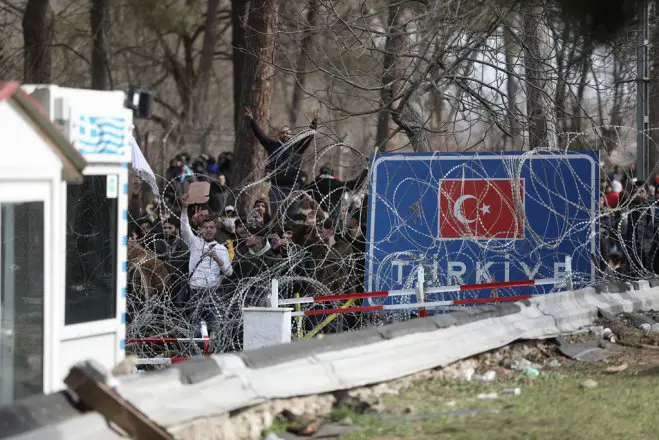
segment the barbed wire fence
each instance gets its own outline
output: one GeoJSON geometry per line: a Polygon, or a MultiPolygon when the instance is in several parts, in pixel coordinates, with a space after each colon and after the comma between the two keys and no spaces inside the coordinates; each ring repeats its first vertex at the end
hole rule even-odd
{"type": "MultiPolygon", "coordinates": [[[[333,222],[317,204],[305,202],[296,221],[283,219],[291,205],[305,199],[303,190],[293,191],[267,221],[255,228],[248,216],[217,219],[218,230],[232,224],[240,230],[235,242],[234,275],[223,279],[218,289],[188,306],[188,311],[184,312],[178,300],[181,290],[186,288],[188,266],[176,266],[172,261],[171,238],[164,235],[157,223],[173,218],[179,221],[181,214],[177,204],[182,186],[179,176],[169,180],[161,178],[160,204],[129,245],[129,282],[127,338],[199,338],[199,323],[208,307],[216,314],[217,324],[212,330],[212,349],[218,353],[242,349],[242,307],[266,306],[273,278],[279,281],[280,298],[308,297],[364,291],[364,275],[368,246],[377,250],[380,243],[368,243],[365,232],[364,197],[379,194],[367,194],[367,182],[342,196],[342,209],[333,222]],[[255,246],[245,248],[244,241],[258,236],[255,246]]],[[[575,200],[556,192],[554,186],[549,190],[552,200],[535,202],[551,204],[552,215],[567,225],[558,235],[544,236],[542,231],[528,230],[535,248],[558,248],[566,241],[573,240],[574,233],[598,226],[598,251],[592,257],[596,275],[594,280],[587,274],[574,273],[577,284],[586,285],[605,279],[623,281],[652,278],[657,272],[659,234],[659,210],[655,210],[654,186],[652,181],[640,188],[622,174],[612,181],[603,169],[598,185],[603,190],[608,186],[621,184],[620,203],[609,208],[603,200],[575,200]],[[611,267],[611,254],[621,255],[624,269],[611,267]],[[600,210],[591,210],[594,202],[600,210]]],[[[417,311],[337,314],[328,320],[325,316],[307,316],[293,319],[294,337],[321,333],[342,332],[416,317],[417,311]]],[[[401,231],[412,228],[416,234],[430,235],[437,220],[437,212],[415,211],[413,223],[408,211],[391,202],[386,212],[379,212],[378,217],[387,216],[393,229],[401,231]]],[[[167,344],[133,343],[127,350],[143,357],[195,356],[204,353],[201,343],[175,342],[167,344]]],[[[387,183],[398,191],[437,190],[441,176],[432,176],[430,169],[415,179],[401,180],[392,175],[387,183]]],[[[343,143],[319,147],[314,141],[313,168],[317,168],[337,148],[350,152],[366,170],[371,159],[343,143]]],[[[506,253],[514,243],[478,241],[479,252],[467,251],[461,256],[475,262],[492,252],[506,253]]],[[[565,185],[588,185],[566,164],[554,168],[551,177],[565,185]]],[[[543,150],[533,150],[510,162],[505,173],[512,179],[520,178],[523,162],[543,150]]],[[[448,252],[439,241],[423,255],[412,256],[431,265],[432,257],[448,252]]],[[[234,199],[253,185],[267,185],[272,173],[267,173],[262,180],[235,187],[228,199],[234,199]]],[[[636,130],[627,127],[606,127],[616,135],[615,143],[636,130]]],[[[547,175],[544,171],[532,177],[529,185],[546,186],[547,175]]],[[[219,178],[198,174],[187,177],[219,185],[219,178]]],[[[592,132],[574,133],[567,138],[576,139],[601,135],[595,127],[592,132]]],[[[390,271],[373,274],[377,291],[381,281],[392,277],[390,271]]],[[[314,305],[310,308],[341,308],[343,302],[329,302],[314,305]]],[[[290,144],[314,135],[314,131],[306,131],[290,140],[290,144]]],[[[414,275],[406,278],[402,288],[414,288],[414,275]]],[[[447,274],[441,269],[431,276],[440,280],[447,279],[447,274]]],[[[512,295],[513,289],[499,289],[496,295],[512,295]]],[[[480,166],[477,154],[468,166],[475,168],[480,166]]],[[[390,253],[381,263],[401,256],[390,253]]],[[[552,291],[564,290],[566,285],[557,285],[552,291]]],[[[382,304],[383,299],[373,299],[372,304],[382,304]]],[[[459,298],[470,298],[473,294],[465,293],[459,298]]],[[[448,172],[452,178],[459,178],[459,174],[448,172]]],[[[526,256],[516,253],[520,262],[526,256]]],[[[138,224],[145,219],[132,219],[138,224]]],[[[382,263],[380,267],[393,267],[382,263]]]]}
{"type": "MultiPolygon", "coordinates": [[[[595,47],[572,34],[551,8],[533,7],[515,8],[492,2],[435,2],[409,7],[405,1],[353,9],[348,5],[301,0],[286,3],[279,15],[278,57],[274,61],[278,72],[293,78],[305,96],[322,105],[323,133],[301,132],[290,144],[313,135],[313,142],[301,166],[311,172],[339,157],[359,170],[369,168],[371,153],[388,146],[387,151],[463,152],[516,150],[528,151],[506,165],[505,175],[514,180],[520,177],[524,161],[541,151],[601,150],[603,161],[631,162],[634,158],[619,154],[632,147],[637,129],[624,126],[632,111],[634,42],[629,31],[613,44],[595,47]],[[376,146],[356,148],[344,140],[342,122],[348,119],[371,125],[378,116],[376,146]],[[317,17],[313,23],[303,18],[312,6],[317,17]]],[[[365,291],[365,261],[385,245],[367,240],[365,198],[380,195],[368,192],[365,182],[346,198],[338,216],[328,223],[318,206],[305,203],[298,223],[284,221],[285,213],[305,199],[301,190],[294,190],[271,216],[269,227],[246,228],[244,238],[259,237],[252,249],[236,251],[233,276],[224,279],[216,293],[185,314],[176,300],[185,283],[187,267],[162,272],[152,261],[171,257],[157,250],[158,230],[144,232],[135,245],[149,250],[131,261],[128,338],[171,336],[189,338],[199,335],[199,321],[210,307],[219,320],[213,332],[213,350],[225,352],[241,349],[242,307],[264,305],[273,279],[280,280],[280,297],[312,296],[365,291]]],[[[547,185],[547,175],[531,172],[529,184],[546,188],[547,199],[534,201],[548,207],[554,220],[568,227],[550,236],[537,229],[527,228],[533,248],[518,250],[512,268],[538,249],[556,249],[597,225],[589,239],[597,241],[597,250],[590,255],[596,278],[575,273],[579,286],[605,279],[626,280],[652,277],[655,273],[656,237],[653,184],[638,187],[621,173],[615,180],[603,173],[597,185],[603,196],[607,185],[615,186],[620,198],[612,207],[608,200],[571,199],[569,188],[587,185],[567,162],[553,168],[553,185],[547,185]],[[557,192],[557,181],[566,188],[557,192]]],[[[329,319],[310,315],[293,320],[296,337],[323,332],[347,331],[418,316],[414,311],[390,313],[344,313],[329,319]]],[[[438,212],[414,211],[385,199],[373,222],[385,217],[394,233],[420,236],[431,243],[438,212]]],[[[393,193],[437,191],[440,178],[427,169],[412,178],[401,179],[393,173],[387,182],[393,193]]],[[[178,177],[161,177],[159,217],[180,218],[176,200],[183,192],[178,177]]],[[[173,346],[134,344],[128,348],[143,357],[201,354],[201,344],[178,343],[173,346]]],[[[481,239],[476,247],[462,249],[462,257],[475,263],[492,253],[503,253],[514,244],[481,239]]],[[[243,182],[230,182],[234,201],[254,187],[267,188],[272,173],[258,169],[243,182]]],[[[405,256],[432,265],[433,256],[450,251],[442,242],[434,242],[428,249],[405,256]]],[[[386,268],[372,276],[377,291],[391,275],[391,265],[379,265],[386,268]]],[[[430,276],[445,281],[449,273],[441,267],[430,276]]],[[[477,155],[469,164],[471,174],[479,171],[479,160],[477,155]]],[[[414,273],[403,280],[402,288],[413,288],[414,273]]],[[[395,253],[383,255],[381,264],[401,256],[395,253]]],[[[311,307],[339,308],[342,303],[327,303],[311,307]]],[[[212,184],[220,184],[219,177],[203,177],[212,184]]],[[[496,295],[509,295],[512,290],[499,289],[496,295]]],[[[587,244],[571,243],[573,248],[587,244]]]]}

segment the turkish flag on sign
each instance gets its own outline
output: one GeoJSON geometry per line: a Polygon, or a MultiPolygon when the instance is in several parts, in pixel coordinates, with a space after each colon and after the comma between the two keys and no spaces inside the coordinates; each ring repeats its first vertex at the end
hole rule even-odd
{"type": "Polygon", "coordinates": [[[440,238],[449,239],[516,239],[525,237],[524,224],[524,181],[515,179],[444,179],[439,182],[439,232],[440,238]],[[518,184],[521,206],[516,206],[516,199],[515,194],[518,184]]]}

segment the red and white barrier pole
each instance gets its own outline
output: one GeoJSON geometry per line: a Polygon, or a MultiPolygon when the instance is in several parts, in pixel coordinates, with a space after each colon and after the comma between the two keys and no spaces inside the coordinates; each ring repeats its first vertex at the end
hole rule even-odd
{"type": "Polygon", "coordinates": [[[209,335],[207,327],[206,322],[202,320],[200,324],[200,330],[203,342],[203,352],[204,354],[208,354],[210,347],[210,342],[209,335]]]}
{"type": "Polygon", "coordinates": [[[566,256],[565,263],[565,271],[566,275],[565,277],[566,287],[568,291],[572,291],[573,289],[572,268],[571,260],[571,256],[566,256]]]}
{"type": "Polygon", "coordinates": [[[200,328],[201,338],[185,338],[163,337],[130,338],[126,338],[126,343],[129,344],[143,343],[152,344],[179,343],[202,343],[204,354],[208,354],[211,348],[209,334],[205,320],[200,322],[200,328]]]}
{"type": "MultiPolygon", "coordinates": [[[[306,304],[348,300],[353,299],[380,298],[384,297],[407,296],[419,293],[417,288],[413,289],[407,289],[387,291],[365,292],[345,294],[283,299],[278,301],[278,305],[306,304]]],[[[463,291],[470,291],[500,289],[505,288],[550,285],[557,284],[564,281],[553,279],[541,279],[539,280],[521,280],[502,282],[496,282],[476,284],[467,284],[448,286],[433,287],[424,289],[424,294],[443,293],[463,291]]]]}
{"type": "Polygon", "coordinates": [[[208,342],[208,338],[174,338],[166,337],[162,338],[154,337],[149,337],[145,338],[127,338],[125,343],[151,343],[155,344],[160,343],[169,343],[188,342],[195,343],[204,342],[208,342]]]}
{"type": "MultiPolygon", "coordinates": [[[[416,303],[425,303],[425,295],[424,290],[425,284],[424,273],[424,269],[422,265],[418,265],[417,274],[416,299],[416,303]]],[[[419,317],[427,317],[427,309],[422,307],[418,309],[419,317]]]]}
{"type": "Polygon", "coordinates": [[[466,299],[450,301],[438,301],[418,303],[382,305],[366,306],[359,306],[344,308],[323,309],[315,310],[310,310],[302,312],[293,312],[291,316],[307,316],[358,312],[415,309],[414,308],[420,309],[456,306],[474,304],[492,303],[518,301],[526,299],[530,299],[533,295],[520,295],[494,298],[484,298],[466,299]]]}
{"type": "Polygon", "coordinates": [[[280,303],[279,298],[279,284],[277,279],[273,279],[271,282],[271,292],[269,297],[270,307],[273,308],[278,308],[280,303]]]}
{"type": "Polygon", "coordinates": [[[180,363],[192,359],[191,357],[175,357],[171,358],[141,358],[136,360],[136,365],[170,365],[180,363]]]}

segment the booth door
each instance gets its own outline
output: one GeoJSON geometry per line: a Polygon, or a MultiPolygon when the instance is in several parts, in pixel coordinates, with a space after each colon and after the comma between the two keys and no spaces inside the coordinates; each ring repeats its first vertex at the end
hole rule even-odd
{"type": "Polygon", "coordinates": [[[0,404],[6,404],[21,398],[43,393],[44,363],[44,280],[46,243],[45,224],[46,201],[48,196],[48,184],[12,183],[0,183],[0,404]]]}

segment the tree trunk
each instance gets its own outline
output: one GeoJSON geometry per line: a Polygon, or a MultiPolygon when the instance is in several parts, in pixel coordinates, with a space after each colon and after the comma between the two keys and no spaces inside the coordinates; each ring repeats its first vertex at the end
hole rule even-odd
{"type": "MultiPolygon", "coordinates": [[[[204,26],[203,41],[201,47],[198,64],[196,70],[194,63],[195,42],[191,36],[186,35],[184,39],[184,46],[186,73],[185,77],[189,78],[191,91],[189,96],[188,105],[189,110],[186,114],[183,127],[184,131],[194,134],[187,140],[199,145],[200,153],[208,153],[211,133],[213,124],[212,117],[208,112],[209,92],[213,69],[213,65],[218,36],[217,32],[219,0],[207,0],[204,26]]],[[[220,99],[216,95],[215,99],[220,99]]]]}
{"type": "Polygon", "coordinates": [[[503,34],[506,67],[507,73],[507,114],[509,122],[509,131],[512,136],[508,136],[509,145],[506,141],[511,150],[522,148],[522,143],[521,130],[519,121],[520,113],[517,107],[517,96],[519,89],[515,76],[514,71],[517,59],[519,55],[519,47],[515,44],[511,29],[506,25],[504,25],[503,34]]]}
{"type": "MultiPolygon", "coordinates": [[[[279,8],[280,0],[253,0],[250,7],[245,44],[247,51],[244,61],[242,75],[245,79],[240,92],[239,108],[248,107],[252,108],[255,119],[264,126],[270,118],[270,110],[272,98],[274,69],[273,62],[276,46],[277,13],[279,8]]],[[[232,175],[232,182],[245,185],[240,195],[237,208],[239,212],[245,212],[260,195],[262,184],[248,186],[263,179],[264,173],[264,165],[266,157],[265,151],[253,134],[247,121],[241,120],[240,126],[236,134],[232,175]]]]}
{"type": "Polygon", "coordinates": [[[219,0],[207,0],[207,6],[204,35],[197,72],[194,81],[194,97],[191,112],[191,120],[197,124],[209,118],[205,113],[205,106],[208,100],[209,89],[213,65],[214,55],[218,36],[217,33],[217,16],[219,5],[219,0]]]}
{"type": "Polygon", "coordinates": [[[400,113],[396,112],[393,113],[393,119],[402,129],[408,138],[415,152],[429,152],[433,151],[430,145],[427,131],[425,127],[431,116],[426,104],[427,95],[434,89],[434,84],[427,81],[413,89],[404,104],[404,107],[400,113]]]}
{"type": "MultiPolygon", "coordinates": [[[[571,36],[571,28],[565,25],[559,36],[559,30],[553,30],[554,34],[561,43],[556,45],[555,49],[556,53],[555,58],[556,68],[553,76],[556,77],[556,87],[553,106],[556,112],[557,126],[560,126],[562,132],[571,131],[571,122],[567,107],[569,98],[572,94],[572,90],[570,80],[573,74],[573,69],[576,61],[577,47],[580,43],[571,36]]],[[[560,140],[560,148],[565,148],[571,139],[564,137],[560,140]]]]}
{"type": "Polygon", "coordinates": [[[35,84],[47,84],[51,82],[52,74],[52,42],[54,38],[54,14],[50,4],[49,0],[28,0],[22,21],[24,44],[24,82],[35,84]]]}
{"type": "Polygon", "coordinates": [[[586,92],[586,88],[590,80],[588,74],[590,70],[592,62],[591,59],[591,55],[592,51],[590,49],[584,51],[581,55],[583,58],[580,63],[580,77],[572,108],[572,125],[571,130],[578,133],[582,132],[583,121],[582,114],[583,116],[584,97],[586,92]]]}
{"type": "Polygon", "coordinates": [[[529,149],[542,148],[557,148],[556,117],[555,108],[551,101],[555,94],[556,87],[547,70],[546,63],[552,58],[550,40],[550,34],[543,15],[543,8],[539,6],[524,6],[523,29],[524,54],[526,75],[527,113],[529,128],[529,149]]]}
{"type": "Polygon", "coordinates": [[[247,1],[243,0],[232,0],[231,18],[232,22],[232,40],[233,88],[234,120],[234,130],[236,134],[240,129],[243,114],[240,100],[243,86],[243,72],[245,61],[245,22],[248,10],[247,1]]]}
{"type": "Polygon", "coordinates": [[[394,98],[395,82],[398,76],[396,69],[396,61],[397,55],[401,48],[403,37],[398,26],[401,19],[401,8],[399,3],[394,1],[390,1],[388,7],[388,26],[384,52],[382,80],[382,88],[380,92],[380,101],[381,109],[378,116],[376,143],[379,151],[387,151],[387,146],[389,133],[390,109],[394,98]]]}
{"type": "Polygon", "coordinates": [[[651,177],[655,174],[659,173],[659,103],[659,28],[657,25],[657,16],[651,18],[656,24],[651,28],[652,30],[650,45],[651,50],[650,55],[650,62],[649,93],[650,101],[649,124],[649,130],[650,140],[649,145],[649,162],[648,167],[651,177]]]}
{"type": "Polygon", "coordinates": [[[306,74],[308,54],[312,48],[313,38],[315,31],[317,12],[318,14],[318,0],[309,0],[308,8],[306,16],[306,21],[308,28],[302,40],[295,68],[295,73],[294,77],[295,81],[289,117],[289,121],[293,126],[297,126],[297,119],[299,114],[307,78],[306,74]]]}
{"type": "Polygon", "coordinates": [[[92,0],[92,4],[90,14],[90,20],[92,36],[91,76],[91,85],[92,89],[101,90],[107,90],[111,88],[110,79],[110,72],[108,54],[109,41],[108,40],[110,23],[109,8],[109,0],[92,0]]]}

